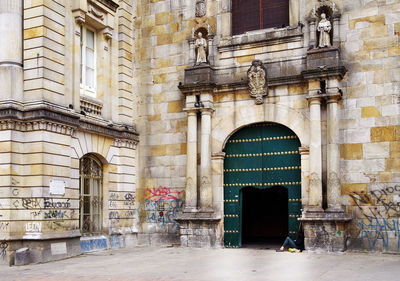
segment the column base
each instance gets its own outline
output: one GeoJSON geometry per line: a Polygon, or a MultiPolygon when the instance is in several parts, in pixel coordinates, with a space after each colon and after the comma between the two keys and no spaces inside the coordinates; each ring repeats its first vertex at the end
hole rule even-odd
{"type": "Polygon", "coordinates": [[[180,234],[181,246],[186,247],[211,248],[222,247],[223,243],[223,238],[219,224],[222,218],[218,216],[212,211],[208,210],[207,211],[189,212],[183,212],[177,215],[174,219],[179,223],[180,229],[180,234]]]}
{"type": "Polygon", "coordinates": [[[341,252],[346,251],[347,247],[346,243],[347,241],[347,236],[346,225],[352,218],[343,212],[322,211],[318,212],[312,208],[312,212],[305,210],[302,217],[298,220],[302,222],[305,236],[305,249],[312,252],[341,252]]]}

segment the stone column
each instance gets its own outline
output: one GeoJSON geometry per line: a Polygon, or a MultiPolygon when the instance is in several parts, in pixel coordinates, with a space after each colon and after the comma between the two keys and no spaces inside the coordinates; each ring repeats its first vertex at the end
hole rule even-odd
{"type": "Polygon", "coordinates": [[[185,212],[193,212],[197,210],[197,110],[191,110],[187,112],[188,116],[188,121],[187,144],[187,156],[186,179],[186,188],[185,192],[186,197],[185,208],[185,212]]]}
{"type": "Polygon", "coordinates": [[[205,108],[201,110],[201,149],[200,182],[200,209],[203,211],[212,211],[212,204],[213,200],[212,195],[211,169],[211,143],[210,139],[211,135],[211,120],[212,108],[205,108]]]}
{"type": "Polygon", "coordinates": [[[340,43],[340,32],[339,34],[340,26],[339,28],[340,23],[340,19],[341,15],[337,13],[336,12],[333,16],[333,38],[332,46],[338,48],[340,43]]]}
{"type": "Polygon", "coordinates": [[[310,210],[312,209],[316,211],[322,211],[322,162],[321,139],[321,97],[313,97],[309,98],[310,106],[310,170],[309,197],[308,205],[310,210]]]}
{"type": "Polygon", "coordinates": [[[23,2],[22,0],[0,0],[0,36],[1,40],[0,49],[0,101],[9,100],[13,100],[22,101],[23,97],[23,48],[23,26],[22,22],[23,2]]]}
{"type": "Polygon", "coordinates": [[[315,49],[317,46],[316,29],[316,20],[315,18],[311,18],[310,20],[309,18],[309,36],[310,46],[313,45],[315,49]]]}
{"type": "Polygon", "coordinates": [[[339,132],[338,119],[337,113],[338,111],[338,102],[340,98],[340,93],[339,95],[337,85],[336,81],[328,81],[328,86],[327,93],[328,91],[327,108],[327,192],[328,210],[333,211],[343,211],[341,204],[341,188],[339,176],[340,172],[339,132]]]}
{"type": "Polygon", "coordinates": [[[187,41],[189,41],[189,66],[194,66],[196,62],[195,45],[195,38],[191,38],[187,41]]]}
{"type": "Polygon", "coordinates": [[[308,193],[309,189],[309,176],[310,172],[309,171],[309,154],[310,152],[309,147],[299,147],[299,152],[301,156],[301,190],[302,202],[302,206],[308,206],[309,202],[309,195],[308,193]]]}
{"type": "Polygon", "coordinates": [[[215,65],[214,64],[214,49],[213,42],[214,36],[213,34],[209,34],[208,37],[208,61],[211,66],[215,65]]]}

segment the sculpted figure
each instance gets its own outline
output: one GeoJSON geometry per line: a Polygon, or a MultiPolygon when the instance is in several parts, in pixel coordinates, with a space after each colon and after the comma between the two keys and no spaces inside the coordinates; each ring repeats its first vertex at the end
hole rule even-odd
{"type": "Polygon", "coordinates": [[[196,3],[196,9],[195,11],[196,17],[201,17],[205,16],[206,12],[206,4],[205,0],[197,0],[196,3]]]}
{"type": "Polygon", "coordinates": [[[257,104],[261,104],[264,102],[263,97],[267,95],[268,88],[267,87],[267,75],[266,70],[263,64],[260,60],[253,60],[252,65],[249,69],[247,73],[248,79],[248,85],[250,93],[250,96],[256,98],[255,103],[257,104]]]}
{"type": "Polygon", "coordinates": [[[197,50],[197,52],[196,65],[200,65],[202,63],[207,63],[207,54],[206,56],[207,43],[206,39],[203,38],[201,32],[199,32],[198,35],[198,37],[195,42],[195,46],[197,50]]]}
{"type": "Polygon", "coordinates": [[[319,21],[317,29],[319,32],[319,48],[330,47],[331,45],[330,41],[330,37],[329,33],[331,30],[331,25],[330,21],[326,19],[326,14],[324,13],[322,13],[320,23],[319,21]]]}

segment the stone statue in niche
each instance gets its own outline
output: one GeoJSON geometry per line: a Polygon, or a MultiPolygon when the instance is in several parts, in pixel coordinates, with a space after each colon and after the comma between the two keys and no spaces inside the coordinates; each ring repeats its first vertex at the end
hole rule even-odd
{"type": "Polygon", "coordinates": [[[263,97],[267,95],[268,94],[267,79],[267,73],[262,61],[258,60],[254,60],[251,66],[247,72],[248,80],[248,85],[251,97],[255,98],[255,103],[258,104],[263,104],[264,102],[263,97]]]}
{"type": "Polygon", "coordinates": [[[206,39],[202,37],[202,33],[200,31],[198,34],[198,37],[195,42],[195,46],[197,51],[196,64],[196,65],[200,65],[202,63],[207,63],[207,57],[206,53],[207,47],[207,43],[206,39]]]}
{"type": "Polygon", "coordinates": [[[195,11],[196,17],[202,17],[206,15],[206,3],[205,1],[207,0],[197,0],[196,3],[196,9],[195,11]]]}
{"type": "Polygon", "coordinates": [[[326,14],[324,13],[322,13],[320,22],[318,24],[317,29],[319,33],[319,43],[318,47],[321,48],[327,47],[331,47],[330,37],[331,25],[330,21],[326,19],[326,14]]]}

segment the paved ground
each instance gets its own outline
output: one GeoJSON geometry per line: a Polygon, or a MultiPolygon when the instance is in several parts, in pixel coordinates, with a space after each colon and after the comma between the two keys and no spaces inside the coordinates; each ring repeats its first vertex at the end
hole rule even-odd
{"type": "Polygon", "coordinates": [[[137,247],[136,248],[113,250],[88,254],[66,260],[34,265],[18,267],[0,267],[0,280],[38,281],[43,280],[55,280],[59,281],[68,280],[90,281],[117,280],[136,280],[140,281],[155,280],[171,281],[176,280],[294,280],[300,281],[329,280],[350,280],[354,281],[363,280],[385,281],[394,280],[400,280],[400,255],[374,254],[359,254],[349,253],[338,255],[334,255],[302,253],[277,253],[272,250],[250,249],[205,249],[137,247]]]}

